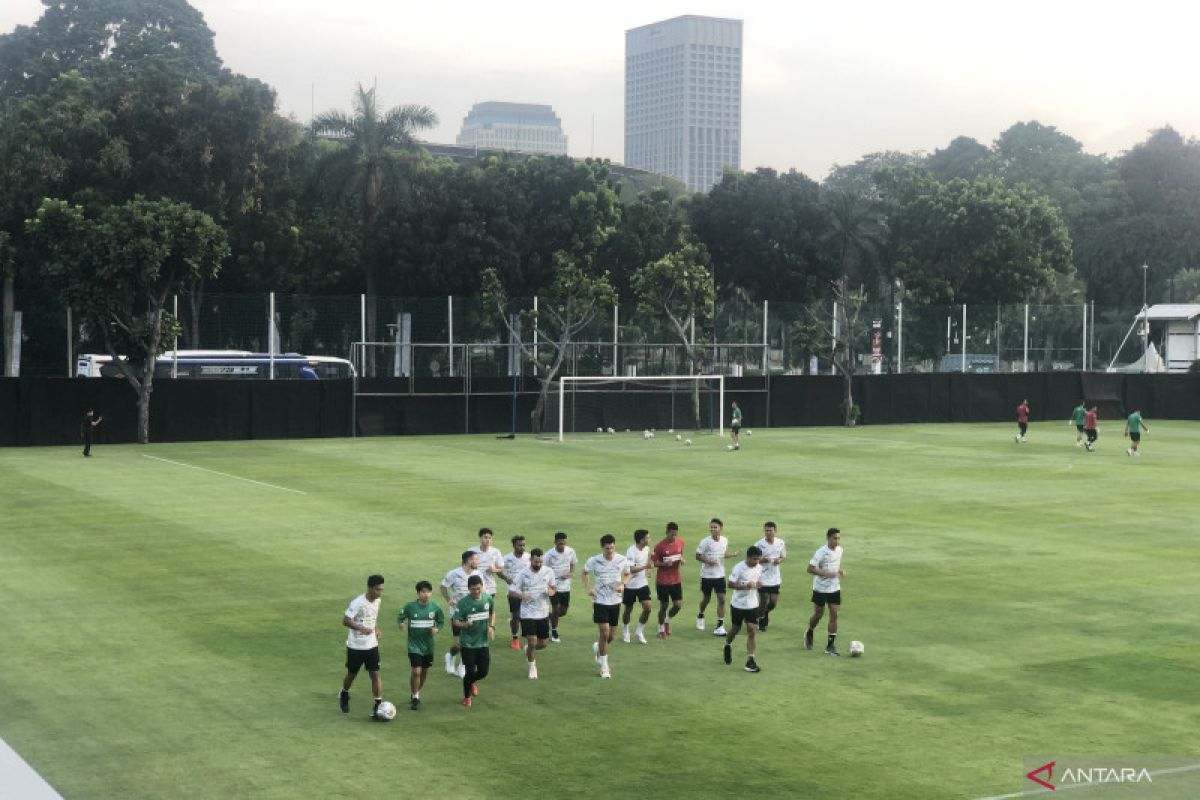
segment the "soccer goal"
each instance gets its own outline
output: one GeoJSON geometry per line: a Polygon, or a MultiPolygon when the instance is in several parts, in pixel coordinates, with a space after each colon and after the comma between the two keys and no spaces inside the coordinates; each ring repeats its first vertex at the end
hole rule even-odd
{"type": "Polygon", "coordinates": [[[712,431],[724,435],[724,375],[686,375],[682,376],[645,376],[618,378],[603,376],[571,376],[560,378],[557,395],[558,434],[561,442],[566,433],[596,431],[654,430],[663,431],[670,429],[712,431]]]}

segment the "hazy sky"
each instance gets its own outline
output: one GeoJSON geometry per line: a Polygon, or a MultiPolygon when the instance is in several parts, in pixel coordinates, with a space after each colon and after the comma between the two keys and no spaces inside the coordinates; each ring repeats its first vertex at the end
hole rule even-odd
{"type": "MultiPolygon", "coordinates": [[[[265,81],[277,90],[282,111],[306,122],[314,109],[348,108],[355,83],[377,83],[384,104],[420,103],[434,108],[442,123],[426,138],[451,143],[473,102],[495,100],[551,104],[562,119],[571,155],[622,159],[624,30],[686,13],[744,19],[743,167],[795,168],[819,180],[833,166],[882,149],[934,151],[961,134],[988,144],[1013,122],[1035,119],[1079,139],[1089,152],[1117,154],[1145,138],[1149,130],[1169,124],[1188,137],[1200,133],[1200,67],[1194,53],[1200,7],[1190,2],[1079,2],[1075,0],[847,2],[843,3],[663,1],[402,2],[387,0],[192,0],[216,35],[216,47],[227,67],[265,81]]],[[[43,7],[37,0],[0,0],[0,32],[36,21],[43,7]]]]}

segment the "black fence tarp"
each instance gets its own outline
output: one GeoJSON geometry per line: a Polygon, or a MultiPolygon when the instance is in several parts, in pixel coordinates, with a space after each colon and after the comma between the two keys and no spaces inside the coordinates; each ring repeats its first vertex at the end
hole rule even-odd
{"type": "MultiPolygon", "coordinates": [[[[464,396],[461,378],[425,379],[419,388],[438,394],[411,394],[412,384],[404,379],[360,380],[357,405],[352,381],[212,381],[157,378],[152,398],[151,437],[152,442],[350,436],[355,418],[359,435],[509,433],[514,420],[511,381],[502,378],[473,384],[480,391],[464,396]]],[[[1100,418],[1112,419],[1139,408],[1147,418],[1200,419],[1200,375],[1098,375],[1065,372],[1010,374],[926,374],[855,376],[853,385],[863,424],[1014,421],[1016,405],[1025,398],[1030,402],[1033,421],[1066,420],[1081,398],[1108,404],[1100,418]]],[[[81,417],[89,405],[105,418],[96,436],[98,444],[136,441],[136,394],[125,380],[73,378],[0,378],[0,446],[79,444],[81,417]]],[[[748,427],[838,426],[842,420],[843,382],[839,376],[775,376],[726,380],[725,417],[728,426],[730,401],[738,400],[748,427]]],[[[690,412],[667,396],[638,416],[636,404],[626,409],[621,420],[628,428],[665,427],[651,423],[674,410],[676,419],[690,419],[690,412]]],[[[537,401],[537,381],[522,381],[516,400],[516,432],[531,432],[531,413],[537,401]]],[[[607,413],[599,406],[575,423],[592,430],[607,413]]],[[[556,433],[558,420],[551,413],[544,430],[549,435],[556,433]]],[[[715,418],[716,410],[708,399],[703,416],[715,418]]]]}

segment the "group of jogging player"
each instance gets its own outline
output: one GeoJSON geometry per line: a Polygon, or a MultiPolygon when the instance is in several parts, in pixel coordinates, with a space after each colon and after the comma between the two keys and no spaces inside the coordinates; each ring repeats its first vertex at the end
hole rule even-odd
{"type": "MultiPolygon", "coordinates": [[[[403,606],[396,623],[407,630],[407,648],[410,665],[410,709],[417,710],[421,704],[421,692],[435,657],[434,637],[449,620],[456,639],[444,655],[444,670],[462,680],[462,705],[470,707],[490,669],[490,646],[495,638],[497,578],[506,584],[512,650],[524,651],[530,680],[538,679],[537,653],[560,641],[558,622],[568,614],[578,560],[565,532],[556,532],[551,550],[527,549],[524,535],[512,536],[512,551],[504,555],[493,544],[493,531],[481,528],[478,545],[462,553],[459,566],[448,571],[439,586],[449,615],[433,600],[433,586],[425,579],[416,584],[416,598],[403,606]]],[[[683,607],[682,575],[685,545],[676,522],[667,522],[662,540],[650,548],[648,530],[638,529],[624,555],[618,553],[614,534],[600,536],[600,552],[585,560],[581,573],[583,587],[592,601],[592,618],[598,633],[591,649],[601,678],[611,678],[610,649],[620,627],[623,643],[649,644],[644,631],[653,611],[649,572],[654,569],[658,640],[672,637],[671,622],[683,607]],[[636,612],[636,627],[629,629],[636,612]]],[[[775,522],[764,523],[762,536],[726,574],[724,561],[742,556],[738,549],[730,550],[721,519],[713,519],[693,555],[701,570],[697,630],[705,630],[705,613],[716,594],[716,624],[712,634],[721,637],[724,664],[731,664],[733,644],[743,628],[747,630],[745,672],[758,673],[757,634],[769,626],[771,613],[779,604],[782,565],[788,554],[775,522]],[[727,591],[732,590],[728,627],[725,604],[727,591]]],[[[365,593],[353,599],[343,615],[343,625],[349,629],[345,675],[339,695],[340,710],[348,713],[351,684],[363,666],[369,673],[376,708],[382,701],[378,617],[385,579],[372,574],[365,593]]],[[[814,630],[829,609],[826,653],[836,657],[842,552],[839,530],[831,527],[806,568],[813,577],[812,611],[804,637],[805,649],[813,649],[814,630]]]]}

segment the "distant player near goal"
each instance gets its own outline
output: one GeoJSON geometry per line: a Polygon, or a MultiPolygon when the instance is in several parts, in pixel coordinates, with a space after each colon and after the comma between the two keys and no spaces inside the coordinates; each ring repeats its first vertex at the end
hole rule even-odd
{"type": "Polygon", "coordinates": [[[1075,425],[1077,433],[1076,447],[1085,447],[1085,426],[1087,410],[1086,405],[1086,400],[1081,400],[1080,404],[1072,410],[1071,424],[1075,425]]]}
{"type": "Polygon", "coordinates": [[[680,612],[682,605],[681,569],[683,562],[684,541],[678,537],[679,526],[673,521],[666,524],[664,539],[656,544],[652,556],[652,562],[656,569],[656,595],[660,605],[658,616],[658,638],[665,639],[671,635],[670,620],[680,612]]]}
{"type": "Polygon", "coordinates": [[[1131,440],[1131,446],[1126,451],[1127,455],[1138,456],[1141,434],[1143,430],[1148,433],[1149,429],[1144,423],[1140,410],[1135,410],[1127,417],[1125,436],[1131,440]]]}
{"type": "Polygon", "coordinates": [[[583,579],[585,588],[593,600],[593,622],[598,626],[598,638],[593,647],[595,657],[600,666],[600,678],[611,678],[608,660],[609,647],[615,636],[622,596],[629,573],[629,566],[625,557],[616,553],[616,538],[611,534],[604,534],[600,540],[602,552],[589,558],[584,566],[583,579]]]}
{"type": "Polygon", "coordinates": [[[640,644],[647,644],[644,634],[644,628],[649,618],[652,608],[650,589],[648,583],[648,572],[652,567],[652,552],[648,545],[649,532],[645,529],[639,529],[634,532],[634,544],[628,548],[625,557],[630,567],[630,577],[625,585],[622,600],[624,606],[623,619],[623,642],[627,643],[631,641],[629,627],[632,609],[635,603],[640,603],[641,609],[635,636],[640,644]]]}
{"type": "Polygon", "coordinates": [[[1016,408],[1016,413],[1019,431],[1013,440],[1020,443],[1026,442],[1026,436],[1029,420],[1030,408],[1027,399],[1023,399],[1021,403],[1016,408]]]}
{"type": "Polygon", "coordinates": [[[732,410],[731,415],[731,432],[732,446],[734,450],[740,449],[740,440],[739,436],[742,423],[742,412],[736,400],[731,403],[732,410]]]}
{"type": "Polygon", "coordinates": [[[1086,436],[1085,447],[1090,452],[1094,451],[1095,444],[1098,437],[1098,430],[1097,426],[1098,410],[1095,406],[1085,412],[1083,429],[1086,436]]]}
{"type": "Polygon", "coordinates": [[[840,578],[844,576],[844,572],[841,568],[843,549],[840,544],[840,529],[830,528],[827,532],[826,544],[816,551],[807,568],[807,572],[814,575],[812,598],[814,612],[810,618],[805,637],[805,648],[811,650],[813,646],[814,631],[828,606],[830,614],[827,643],[825,654],[837,657],[836,640],[841,601],[840,578]]]}

